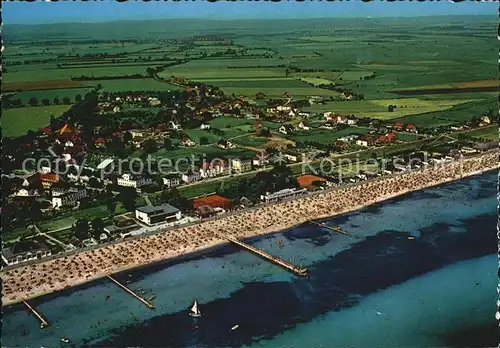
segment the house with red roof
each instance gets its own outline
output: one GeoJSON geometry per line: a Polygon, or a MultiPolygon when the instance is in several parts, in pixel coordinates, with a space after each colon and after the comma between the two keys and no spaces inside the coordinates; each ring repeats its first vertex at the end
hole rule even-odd
{"type": "Polygon", "coordinates": [[[397,130],[403,130],[405,126],[406,125],[402,122],[397,122],[393,124],[393,128],[397,130]]]}
{"type": "Polygon", "coordinates": [[[406,130],[407,132],[418,133],[416,126],[413,124],[408,124],[406,128],[406,130]]]}
{"type": "Polygon", "coordinates": [[[397,137],[395,133],[394,132],[390,132],[385,135],[381,135],[377,140],[378,143],[391,143],[395,141],[396,141],[397,137]]]}
{"type": "Polygon", "coordinates": [[[95,139],[94,144],[96,148],[103,148],[105,147],[105,143],[106,143],[104,138],[100,137],[100,138],[95,139]]]}
{"type": "Polygon", "coordinates": [[[394,132],[390,132],[386,134],[387,140],[389,142],[393,142],[397,140],[397,136],[394,132]]]}
{"type": "Polygon", "coordinates": [[[59,182],[60,179],[58,174],[52,173],[48,173],[46,174],[40,174],[40,180],[44,189],[48,189],[54,184],[58,182],[59,182]]]}

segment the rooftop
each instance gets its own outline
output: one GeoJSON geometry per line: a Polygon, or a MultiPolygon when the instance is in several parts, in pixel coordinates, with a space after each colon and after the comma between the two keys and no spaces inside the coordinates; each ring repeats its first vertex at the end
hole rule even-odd
{"type": "Polygon", "coordinates": [[[171,214],[179,212],[180,210],[170,205],[170,204],[165,203],[163,204],[154,206],[152,205],[143,206],[136,209],[137,211],[148,214],[156,213],[160,213],[171,214]]]}

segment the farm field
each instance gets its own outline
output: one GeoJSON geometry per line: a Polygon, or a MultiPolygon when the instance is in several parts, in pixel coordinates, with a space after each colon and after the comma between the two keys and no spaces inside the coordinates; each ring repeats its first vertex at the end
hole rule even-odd
{"type": "Polygon", "coordinates": [[[50,89],[46,90],[24,91],[16,94],[11,97],[11,99],[19,99],[25,104],[27,104],[30,98],[36,98],[39,103],[44,99],[49,99],[50,103],[53,103],[54,98],[58,98],[62,104],[63,98],[69,98],[72,104],[74,102],[77,95],[83,96],[93,90],[90,88],[69,88],[67,89],[50,89]]]}
{"type": "Polygon", "coordinates": [[[182,88],[168,83],[161,82],[148,78],[145,79],[130,79],[108,80],[100,80],[90,81],[91,83],[96,85],[99,84],[102,86],[102,90],[108,92],[131,91],[158,91],[179,90],[182,88]]]}
{"type": "Polygon", "coordinates": [[[242,146],[261,148],[265,148],[269,140],[268,138],[260,137],[253,135],[247,135],[249,136],[239,137],[238,138],[233,140],[232,142],[237,145],[242,146]]]}
{"type": "Polygon", "coordinates": [[[475,101],[474,99],[428,100],[413,98],[401,98],[399,99],[381,99],[357,101],[350,101],[328,102],[322,105],[315,105],[305,108],[306,111],[318,113],[331,112],[342,114],[353,114],[357,116],[369,117],[378,119],[387,120],[395,119],[413,115],[425,114],[427,113],[447,110],[451,109],[456,105],[469,103],[475,101]],[[388,111],[388,105],[396,105],[396,108],[391,112],[388,111]]]}
{"type": "MultiPolygon", "coordinates": [[[[153,159],[167,158],[175,162],[175,161],[179,160],[179,166],[183,166],[186,162],[183,160],[190,159],[194,156],[196,158],[218,158],[231,156],[240,157],[253,157],[256,152],[251,150],[236,148],[222,150],[215,145],[201,146],[197,145],[192,147],[179,147],[171,150],[161,149],[151,154],[153,159]]],[[[136,157],[134,154],[130,158],[136,157]]]]}
{"type": "Polygon", "coordinates": [[[20,91],[28,91],[42,90],[59,89],[85,88],[88,84],[83,82],[78,81],[66,80],[45,80],[47,81],[25,82],[16,82],[10,83],[6,82],[3,86],[3,92],[20,91]]]}
{"type": "MultiPolygon", "coordinates": [[[[101,76],[115,76],[139,74],[145,74],[146,67],[142,66],[138,66],[96,67],[90,67],[70,69],[59,69],[55,67],[49,68],[44,64],[37,64],[38,69],[34,72],[26,69],[15,71],[11,68],[9,72],[4,74],[5,83],[23,82],[55,80],[67,80],[73,77],[90,76],[96,77],[101,76]]],[[[31,65],[32,69],[35,65],[31,65]]]]}
{"type": "Polygon", "coordinates": [[[57,105],[53,106],[24,107],[4,110],[3,111],[1,122],[3,136],[8,137],[14,137],[24,135],[29,130],[38,130],[39,128],[46,127],[49,123],[51,116],[58,117],[65,111],[69,109],[70,105],[57,105]]]}
{"type": "Polygon", "coordinates": [[[495,126],[487,127],[469,132],[463,133],[466,135],[475,138],[479,138],[491,140],[498,140],[499,136],[499,130],[498,126],[494,125],[495,126]]]}
{"type": "Polygon", "coordinates": [[[406,123],[412,123],[418,126],[438,126],[458,124],[461,122],[469,120],[475,116],[487,114],[493,110],[493,112],[498,109],[496,97],[487,99],[465,103],[455,105],[451,108],[445,110],[426,113],[406,116],[401,118],[393,119],[393,121],[400,121],[406,123]]]}
{"type": "Polygon", "coordinates": [[[281,77],[285,77],[285,68],[258,68],[236,69],[230,69],[226,67],[214,67],[216,68],[209,67],[197,66],[191,67],[189,63],[169,68],[159,73],[159,76],[163,78],[168,78],[173,75],[203,82],[206,80],[212,80],[248,78],[258,78],[281,77]]]}
{"type": "Polygon", "coordinates": [[[427,89],[434,89],[457,88],[469,88],[492,87],[496,87],[500,86],[500,82],[497,80],[482,80],[480,81],[476,81],[456,82],[454,83],[452,82],[444,84],[425,85],[421,86],[416,86],[404,89],[410,91],[414,90],[427,89]]]}
{"type": "Polygon", "coordinates": [[[200,144],[200,138],[204,137],[207,138],[209,144],[213,144],[218,142],[221,138],[220,136],[217,136],[205,130],[197,129],[191,129],[183,131],[189,136],[191,140],[198,144],[200,144]]]}
{"type": "Polygon", "coordinates": [[[292,141],[299,142],[311,141],[318,142],[324,144],[331,144],[339,138],[345,136],[353,134],[357,134],[359,135],[368,133],[370,129],[363,128],[353,127],[349,127],[343,130],[334,131],[336,130],[316,129],[311,131],[294,134],[290,135],[282,135],[287,139],[294,140],[292,141]]]}

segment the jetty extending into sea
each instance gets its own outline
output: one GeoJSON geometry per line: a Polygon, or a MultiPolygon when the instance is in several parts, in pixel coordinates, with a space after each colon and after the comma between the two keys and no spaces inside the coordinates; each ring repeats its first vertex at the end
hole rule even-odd
{"type": "Polygon", "coordinates": [[[238,239],[230,237],[226,237],[227,240],[265,259],[273,263],[283,267],[288,270],[300,276],[307,276],[308,272],[307,268],[298,267],[294,265],[279,258],[269,254],[238,239]]]}
{"type": "Polygon", "coordinates": [[[108,278],[116,284],[135,298],[143,303],[147,307],[152,310],[156,310],[155,309],[154,305],[150,303],[150,302],[138,295],[134,292],[124,285],[120,283],[120,282],[110,275],[106,275],[107,277],[108,278]]]}
{"type": "Polygon", "coordinates": [[[47,327],[50,326],[49,322],[37,311],[25,300],[22,300],[22,301],[29,310],[40,320],[41,324],[40,326],[42,329],[47,327]]]}

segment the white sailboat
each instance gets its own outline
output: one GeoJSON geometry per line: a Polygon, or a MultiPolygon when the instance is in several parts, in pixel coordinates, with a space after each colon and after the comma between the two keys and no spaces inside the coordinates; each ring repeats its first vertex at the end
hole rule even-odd
{"type": "Polygon", "coordinates": [[[192,307],[189,314],[194,317],[201,317],[201,312],[199,308],[197,300],[195,299],[192,307]]]}

